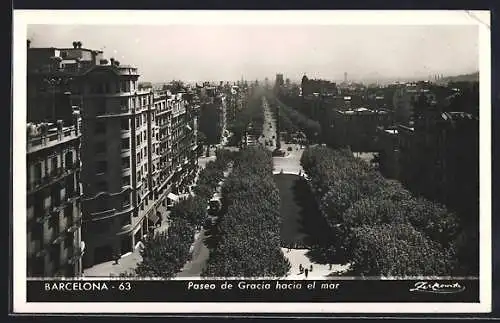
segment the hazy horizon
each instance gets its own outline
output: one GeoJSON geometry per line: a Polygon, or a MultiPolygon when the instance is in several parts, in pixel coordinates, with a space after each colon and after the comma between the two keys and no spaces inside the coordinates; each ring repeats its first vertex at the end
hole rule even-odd
{"type": "Polygon", "coordinates": [[[469,25],[459,26],[400,26],[280,25],[162,25],[156,26],[132,25],[28,25],[28,35],[32,47],[71,47],[74,40],[82,41],[84,48],[103,50],[106,58],[114,57],[123,64],[136,66],[141,74],[140,81],[157,83],[177,79],[187,81],[251,80],[268,78],[272,82],[278,72],[294,81],[298,80],[305,74],[310,78],[318,78],[340,81],[344,79],[344,72],[348,73],[348,81],[422,78],[426,79],[431,75],[455,75],[473,73],[479,70],[478,27],[469,25]]]}

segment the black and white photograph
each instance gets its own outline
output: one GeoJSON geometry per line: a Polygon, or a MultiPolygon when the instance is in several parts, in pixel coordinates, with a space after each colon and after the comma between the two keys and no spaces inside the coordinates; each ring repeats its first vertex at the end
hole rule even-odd
{"type": "Polygon", "coordinates": [[[14,136],[13,251],[15,302],[26,312],[145,313],[180,312],[426,312],[486,312],[491,310],[490,41],[488,11],[371,11],[207,12],[143,11],[51,12],[14,10],[14,136]]]}

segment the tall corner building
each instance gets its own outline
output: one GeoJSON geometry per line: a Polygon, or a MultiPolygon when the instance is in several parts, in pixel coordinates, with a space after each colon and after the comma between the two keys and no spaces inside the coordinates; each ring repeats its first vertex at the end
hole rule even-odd
{"type": "Polygon", "coordinates": [[[40,129],[32,133],[42,133],[40,141],[47,146],[40,151],[32,141],[28,142],[28,218],[44,218],[33,223],[44,222],[50,214],[57,214],[60,218],[57,234],[53,232],[56,223],[45,224],[44,228],[34,225],[28,228],[29,272],[38,275],[51,275],[62,269],[68,277],[80,275],[84,269],[103,262],[109,261],[134,250],[137,245],[165,216],[167,203],[179,200],[181,194],[187,193],[195,178],[197,169],[196,109],[188,93],[168,93],[159,100],[151,88],[138,89],[139,74],[137,68],[121,64],[114,59],[104,59],[102,51],[83,48],[80,42],[73,42],[73,48],[28,48],[28,121],[32,122],[32,128],[41,123],[40,129]],[[66,165],[72,169],[79,165],[71,183],[66,175],[60,185],[60,198],[49,189],[36,194],[45,179],[48,187],[59,181],[62,174],[69,174],[65,169],[66,165]],[[71,219],[68,211],[64,210],[64,222],[60,205],[74,194],[78,194],[79,203],[75,201],[71,219]],[[74,250],[67,251],[70,242],[61,245],[60,230],[75,232],[74,250]],[[66,134],[72,122],[79,135],[72,141],[75,136],[66,134]],[[74,147],[72,158],[66,156],[67,147],[74,147]],[[77,122],[72,107],[77,107],[80,114],[77,122]],[[55,240],[62,248],[52,247],[55,240]],[[82,230],[74,231],[80,222],[82,230]],[[52,137],[61,139],[61,145],[52,137]],[[60,212],[52,211],[54,205],[60,212]],[[74,265],[71,271],[68,264],[74,265]]]}
{"type": "Polygon", "coordinates": [[[83,112],[82,133],[82,180],[84,196],[82,201],[83,229],[87,250],[84,257],[84,267],[107,261],[132,251],[136,245],[148,232],[148,215],[153,221],[157,220],[154,208],[152,172],[156,153],[153,149],[153,132],[156,131],[154,117],[153,93],[149,90],[138,90],[138,73],[137,68],[120,64],[111,59],[110,64],[98,64],[85,71],[74,84],[73,99],[80,100],[83,112]]]}

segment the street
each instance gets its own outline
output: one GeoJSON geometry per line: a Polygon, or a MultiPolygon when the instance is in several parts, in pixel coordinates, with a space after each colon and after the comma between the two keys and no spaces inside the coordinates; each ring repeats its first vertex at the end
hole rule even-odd
{"type": "MultiPolygon", "coordinates": [[[[304,196],[304,192],[300,193],[296,183],[290,186],[277,181],[282,202],[287,203],[280,206],[282,219],[281,238],[284,242],[297,241],[301,241],[306,244],[315,239],[320,239],[325,235],[318,232],[319,228],[324,227],[324,221],[316,207],[312,207],[310,202],[299,201],[304,196]],[[309,214],[312,212],[316,214],[309,214]]],[[[348,266],[337,264],[318,264],[308,257],[309,249],[298,249],[303,247],[292,248],[288,249],[287,246],[282,246],[282,251],[291,264],[291,270],[285,279],[306,279],[304,274],[298,272],[299,265],[309,268],[312,264],[314,270],[309,273],[307,279],[315,279],[337,274],[347,270],[348,266]]],[[[281,141],[281,150],[285,152],[285,157],[273,156],[273,174],[291,174],[298,175],[304,173],[300,161],[302,154],[304,150],[297,144],[287,144],[281,141]]],[[[264,141],[272,138],[272,136],[277,136],[276,129],[276,122],[266,99],[263,97],[264,121],[264,138],[260,137],[260,141],[264,146],[264,141]]],[[[265,147],[272,151],[276,149],[276,137],[273,141],[273,145],[265,147]]]]}

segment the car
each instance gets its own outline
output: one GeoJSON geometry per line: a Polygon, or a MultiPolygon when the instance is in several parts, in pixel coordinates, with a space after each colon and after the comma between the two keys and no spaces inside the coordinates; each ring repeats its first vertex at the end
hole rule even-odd
{"type": "Polygon", "coordinates": [[[272,153],[272,156],[280,157],[284,157],[285,155],[285,151],[283,151],[279,149],[275,149],[272,153]]]}
{"type": "Polygon", "coordinates": [[[287,151],[292,151],[293,149],[293,148],[289,146],[287,149],[287,151]]]}

